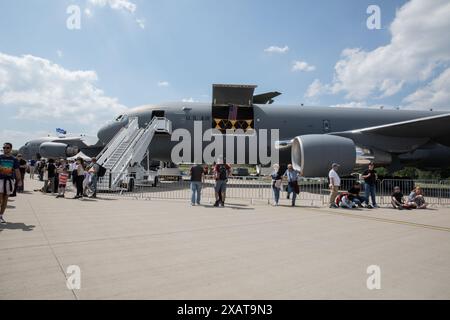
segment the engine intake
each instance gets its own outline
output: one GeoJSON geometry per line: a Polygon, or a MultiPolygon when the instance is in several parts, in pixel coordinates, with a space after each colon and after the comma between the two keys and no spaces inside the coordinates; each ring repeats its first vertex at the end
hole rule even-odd
{"type": "Polygon", "coordinates": [[[39,152],[43,157],[48,158],[64,158],[73,156],[77,154],[78,152],[78,148],[74,146],[68,146],[67,144],[55,142],[45,142],[40,145],[39,152]]]}
{"type": "Polygon", "coordinates": [[[293,140],[291,152],[291,158],[294,169],[298,170],[302,170],[305,177],[323,177],[327,176],[333,162],[340,164],[339,173],[345,175],[351,173],[355,165],[356,159],[356,148],[353,140],[347,138],[336,136],[321,134],[314,134],[312,135],[306,135],[298,136],[293,140]]]}

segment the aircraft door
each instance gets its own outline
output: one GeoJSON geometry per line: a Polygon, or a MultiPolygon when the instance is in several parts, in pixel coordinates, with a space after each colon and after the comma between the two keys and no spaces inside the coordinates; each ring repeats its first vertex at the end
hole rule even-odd
{"type": "Polygon", "coordinates": [[[165,111],[163,110],[155,110],[151,112],[153,113],[152,114],[151,119],[153,119],[155,117],[165,117],[165,111]]]}

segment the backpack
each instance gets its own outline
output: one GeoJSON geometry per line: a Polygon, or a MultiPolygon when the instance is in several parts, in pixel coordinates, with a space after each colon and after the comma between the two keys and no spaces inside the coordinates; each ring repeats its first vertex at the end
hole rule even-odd
{"type": "Polygon", "coordinates": [[[341,201],[343,200],[341,199],[345,196],[348,196],[348,193],[344,192],[343,192],[339,194],[338,195],[335,199],[335,204],[339,206],[341,201]]]}
{"type": "Polygon", "coordinates": [[[104,176],[106,173],[106,168],[100,165],[99,164],[99,169],[97,173],[97,176],[100,177],[104,177],[104,176]]]}
{"type": "Polygon", "coordinates": [[[228,172],[227,174],[227,169],[225,165],[220,165],[219,168],[218,172],[218,176],[219,180],[226,180],[227,178],[228,172]]]}
{"type": "Polygon", "coordinates": [[[344,193],[339,194],[336,198],[336,205],[345,208],[353,208],[355,207],[355,203],[349,199],[349,194],[344,192],[344,193]]]}

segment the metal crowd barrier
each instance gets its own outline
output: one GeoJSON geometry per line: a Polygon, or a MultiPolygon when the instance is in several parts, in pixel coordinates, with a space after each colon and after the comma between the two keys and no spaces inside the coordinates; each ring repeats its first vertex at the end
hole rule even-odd
{"type": "MultiPolygon", "coordinates": [[[[376,191],[377,204],[381,206],[389,206],[394,186],[399,186],[406,198],[415,186],[421,186],[427,203],[433,206],[450,206],[450,181],[395,179],[377,180],[376,191]]],[[[155,199],[190,200],[191,196],[190,183],[188,176],[177,181],[171,180],[160,180],[155,188],[151,183],[143,183],[135,182],[132,191],[122,188],[118,188],[114,191],[108,190],[107,186],[102,185],[102,179],[99,180],[99,195],[106,197],[116,197],[138,199],[155,199]]],[[[255,177],[232,177],[228,179],[226,195],[227,199],[237,199],[252,202],[272,203],[273,199],[272,184],[270,177],[255,177]]],[[[300,193],[297,197],[298,205],[317,206],[327,205],[329,200],[329,193],[328,180],[324,178],[317,178],[309,179],[303,178],[299,181],[300,193]]],[[[215,199],[214,186],[215,182],[212,176],[206,176],[202,184],[202,201],[212,203],[215,199]]],[[[348,179],[342,179],[341,183],[340,192],[348,191],[357,179],[352,178],[348,179]]],[[[285,200],[287,195],[286,188],[288,183],[284,181],[280,198],[285,200]]],[[[364,195],[364,184],[362,183],[361,195],[364,195]]]]}

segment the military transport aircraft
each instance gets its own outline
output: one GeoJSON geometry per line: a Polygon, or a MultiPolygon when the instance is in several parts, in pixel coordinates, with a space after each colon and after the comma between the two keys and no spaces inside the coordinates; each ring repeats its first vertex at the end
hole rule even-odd
{"type": "MultiPolygon", "coordinates": [[[[201,123],[201,134],[208,129],[215,129],[226,139],[231,137],[237,139],[242,133],[259,135],[260,129],[267,129],[270,133],[262,138],[269,140],[266,148],[271,149],[270,129],[279,129],[276,147],[279,152],[279,161],[283,166],[291,162],[297,169],[302,168],[304,176],[317,177],[326,175],[332,162],[340,162],[342,173],[350,173],[358,162],[371,160],[376,164],[385,166],[392,171],[400,169],[406,165],[412,165],[422,168],[440,168],[450,164],[450,112],[437,112],[430,110],[395,110],[363,108],[315,107],[300,105],[285,106],[272,104],[279,91],[254,96],[255,85],[213,85],[213,103],[194,103],[180,102],[138,107],[104,125],[98,132],[99,141],[91,151],[98,152],[100,146],[108,146],[121,129],[127,126],[133,119],[137,119],[138,127],[143,128],[149,126],[153,119],[168,119],[171,124],[171,131],[182,128],[194,134],[198,127],[194,123],[201,123]]],[[[170,134],[153,134],[148,147],[149,157],[153,160],[170,162],[172,149],[180,142],[172,140],[170,134]]],[[[65,142],[67,148],[73,146],[70,142],[54,141],[52,146],[47,142],[43,145],[53,156],[66,156],[69,149],[61,148],[65,142]]],[[[244,140],[245,149],[244,163],[250,163],[251,140],[244,140]]],[[[209,141],[203,141],[201,146],[202,150],[208,145],[209,141]]],[[[222,156],[228,161],[227,150],[223,150],[222,156]]],[[[191,158],[189,162],[198,162],[203,160],[191,158]]],[[[85,149],[84,153],[93,154],[85,149]]]]}
{"type": "Polygon", "coordinates": [[[95,156],[105,147],[101,144],[91,145],[86,141],[84,137],[53,137],[49,136],[34,139],[30,141],[26,142],[26,144],[19,149],[19,153],[22,154],[25,159],[35,159],[41,156],[45,158],[62,158],[71,157],[81,152],[91,157],[95,156]]]}

